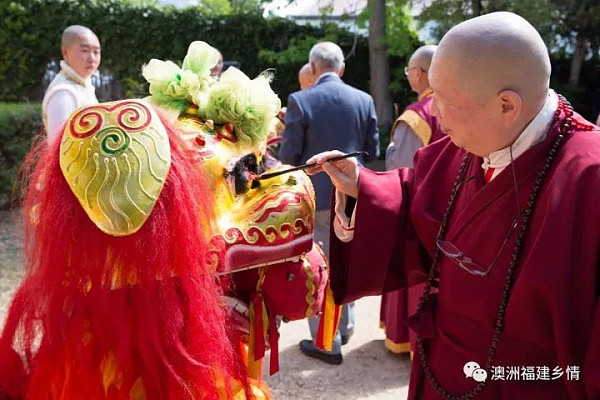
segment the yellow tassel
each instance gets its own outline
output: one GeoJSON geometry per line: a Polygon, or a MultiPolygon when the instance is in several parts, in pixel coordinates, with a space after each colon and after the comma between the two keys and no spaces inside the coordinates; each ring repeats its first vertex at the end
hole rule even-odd
{"type": "Polygon", "coordinates": [[[255,302],[251,300],[249,309],[250,311],[250,327],[249,342],[247,362],[248,366],[248,371],[250,378],[260,380],[262,373],[262,363],[263,355],[258,359],[256,358],[257,340],[262,341],[262,347],[264,347],[266,342],[268,329],[268,316],[264,300],[260,294],[254,294],[260,298],[261,327],[257,327],[257,318],[255,306],[255,302]],[[262,333],[262,338],[257,337],[256,332],[262,333]]]}
{"type": "Polygon", "coordinates": [[[319,332],[318,332],[316,345],[321,348],[327,351],[331,351],[332,349],[333,340],[338,329],[341,313],[341,306],[335,305],[332,291],[328,282],[326,289],[324,302],[322,308],[322,314],[320,320],[319,332]]]}

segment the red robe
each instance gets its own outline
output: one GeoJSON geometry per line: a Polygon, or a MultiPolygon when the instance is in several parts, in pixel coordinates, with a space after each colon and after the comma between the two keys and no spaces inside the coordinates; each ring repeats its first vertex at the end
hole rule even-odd
{"type": "MultiPolygon", "coordinates": [[[[492,380],[488,370],[488,383],[477,399],[569,399],[600,398],[600,261],[600,133],[596,127],[594,131],[573,130],[558,153],[541,189],[523,245],[493,366],[511,367],[549,367],[551,378],[554,367],[562,368],[563,376],[553,380],[492,380]],[[566,367],[580,367],[579,379],[567,379],[566,367]]],[[[458,169],[466,153],[446,138],[418,151],[414,169],[401,169],[378,173],[361,168],[354,237],[350,243],[343,243],[333,237],[331,243],[331,280],[336,302],[341,304],[363,296],[380,294],[423,281],[429,268],[435,241],[458,169]]],[[[429,341],[429,364],[433,373],[444,388],[452,394],[462,394],[475,386],[473,379],[464,377],[463,365],[472,360],[484,366],[494,329],[498,308],[516,235],[508,240],[488,277],[483,278],[467,273],[443,254],[438,264],[440,274],[439,301],[436,312],[437,336],[429,341]]],[[[473,178],[464,184],[456,201],[445,237],[480,265],[489,266],[501,247],[516,213],[515,191],[511,168],[507,167],[489,184],[485,185],[479,159],[475,156],[464,176],[473,178]]],[[[530,149],[514,162],[521,209],[525,207],[531,189],[558,131],[558,123],[554,123],[544,141],[530,149]]],[[[415,354],[410,381],[409,399],[438,399],[415,354]]],[[[576,114],[576,121],[590,125],[576,114]]]]}
{"type": "Polygon", "coordinates": [[[432,143],[446,136],[441,129],[437,117],[433,116],[431,112],[431,107],[433,99],[433,92],[429,87],[426,91],[419,95],[419,99],[406,107],[401,115],[395,121],[391,129],[392,135],[398,123],[402,121],[407,124],[422,141],[424,146],[432,143]]]}

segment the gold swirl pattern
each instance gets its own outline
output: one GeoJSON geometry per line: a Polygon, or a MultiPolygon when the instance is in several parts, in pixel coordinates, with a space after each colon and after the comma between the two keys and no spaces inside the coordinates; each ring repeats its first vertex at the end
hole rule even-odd
{"type": "Polygon", "coordinates": [[[241,230],[237,228],[232,228],[228,229],[221,235],[227,245],[239,244],[262,245],[268,245],[279,244],[296,238],[303,235],[309,234],[311,231],[303,219],[297,219],[293,224],[288,223],[284,223],[279,226],[270,225],[264,228],[252,226],[245,230],[241,230]]]}
{"type": "MultiPolygon", "coordinates": [[[[239,244],[275,246],[290,242],[313,232],[314,202],[310,178],[301,171],[292,181],[286,176],[279,179],[275,178],[264,183],[258,188],[240,196],[235,197],[227,192],[228,188],[224,185],[220,186],[218,179],[215,180],[215,188],[217,219],[217,230],[216,234],[222,236],[227,247],[239,244]]],[[[221,173],[217,178],[223,179],[221,173]]],[[[214,168],[221,164],[215,163],[214,168]]],[[[207,163],[203,168],[209,168],[207,163]]]]}
{"type": "Polygon", "coordinates": [[[161,192],[171,165],[170,145],[167,133],[155,112],[141,100],[128,100],[86,107],[76,111],[67,124],[60,148],[60,164],[62,172],[72,191],[90,218],[99,229],[108,234],[116,236],[123,236],[135,233],[144,223],[150,214],[161,192]]]}

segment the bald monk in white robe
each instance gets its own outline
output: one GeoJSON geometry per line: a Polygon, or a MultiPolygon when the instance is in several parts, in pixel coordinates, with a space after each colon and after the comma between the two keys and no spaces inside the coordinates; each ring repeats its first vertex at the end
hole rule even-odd
{"type": "Polygon", "coordinates": [[[63,125],[73,110],[86,105],[90,105],[98,103],[95,93],[95,89],[91,81],[91,77],[99,67],[101,56],[100,44],[96,35],[89,28],[79,25],[72,25],[65,29],[61,38],[61,51],[64,59],[60,62],[61,69],[47,89],[42,104],[42,113],[44,125],[49,142],[55,140],[63,125]]]}
{"type": "Polygon", "coordinates": [[[600,130],[573,111],[568,102],[549,89],[550,63],[546,47],[538,33],[526,20],[512,13],[500,12],[473,18],[452,28],[441,40],[428,75],[434,94],[432,109],[447,137],[417,152],[414,167],[379,173],[360,168],[352,159],[326,162],[340,152],[324,152],[306,161],[321,164],[310,172],[326,171],[336,187],[336,204],[330,253],[332,288],[338,304],[426,281],[419,311],[407,321],[418,336],[409,389],[409,399],[469,398],[484,399],[600,399],[600,207],[600,130]]]}

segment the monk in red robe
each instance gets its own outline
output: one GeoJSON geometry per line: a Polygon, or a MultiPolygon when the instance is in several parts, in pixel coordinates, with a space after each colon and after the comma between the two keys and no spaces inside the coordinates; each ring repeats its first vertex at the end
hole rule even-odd
{"type": "Polygon", "coordinates": [[[391,129],[390,142],[386,150],[386,170],[402,167],[412,166],[415,152],[422,147],[434,142],[445,136],[441,130],[437,118],[431,114],[431,105],[433,98],[433,92],[430,86],[428,75],[429,68],[437,45],[424,45],[417,49],[410,58],[404,71],[411,89],[418,96],[417,100],[407,106],[395,121],[391,129]]]}
{"type": "MultiPolygon", "coordinates": [[[[417,150],[434,142],[445,136],[441,129],[436,117],[431,114],[431,106],[433,99],[433,93],[428,78],[428,73],[435,50],[438,46],[432,45],[425,45],[417,49],[410,58],[405,73],[411,88],[418,96],[418,100],[407,106],[403,112],[396,120],[391,130],[391,141],[386,151],[386,170],[402,167],[412,167],[414,156],[417,150]]],[[[414,333],[410,333],[404,321],[406,317],[414,312],[423,289],[422,285],[417,285],[410,288],[402,289],[384,294],[381,299],[380,316],[380,325],[385,331],[386,336],[385,345],[387,349],[394,353],[403,353],[410,352],[412,358],[416,337],[414,333]]]]}
{"type": "Polygon", "coordinates": [[[326,171],[337,188],[334,227],[336,236],[331,243],[332,285],[336,301],[340,304],[367,295],[379,294],[425,281],[425,287],[416,313],[407,321],[418,336],[409,389],[410,399],[466,398],[489,399],[600,399],[600,207],[600,129],[576,114],[566,100],[549,89],[550,63],[547,50],[539,34],[526,20],[514,14],[503,12],[476,17],[452,28],[439,43],[428,75],[434,92],[432,111],[448,137],[418,151],[413,169],[405,168],[379,173],[360,168],[352,161],[325,162],[340,152],[322,153],[307,161],[321,164],[310,172],[326,171]]]}

